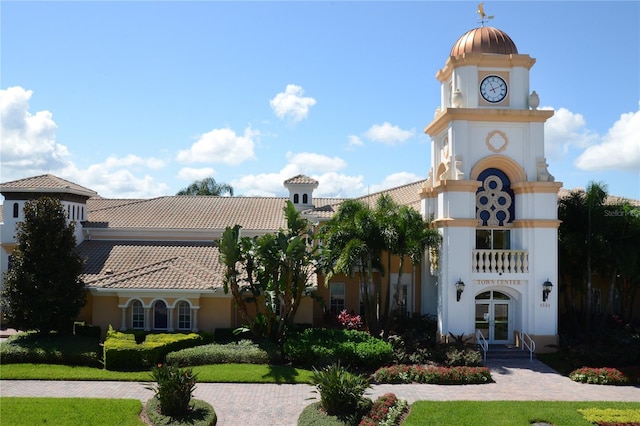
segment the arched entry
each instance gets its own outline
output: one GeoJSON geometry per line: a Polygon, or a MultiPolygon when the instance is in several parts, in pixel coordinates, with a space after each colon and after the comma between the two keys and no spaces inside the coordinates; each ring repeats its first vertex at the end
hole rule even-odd
{"type": "Polygon", "coordinates": [[[511,298],[506,294],[499,291],[492,290],[483,292],[477,295],[475,299],[475,329],[481,331],[489,343],[494,344],[503,344],[512,343],[511,320],[513,306],[511,298]]]}

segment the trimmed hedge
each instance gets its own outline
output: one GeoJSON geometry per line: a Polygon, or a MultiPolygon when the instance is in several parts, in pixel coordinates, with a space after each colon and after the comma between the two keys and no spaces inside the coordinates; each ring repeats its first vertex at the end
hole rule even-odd
{"type": "Polygon", "coordinates": [[[40,335],[34,332],[27,332],[18,334],[9,338],[0,345],[0,359],[3,364],[21,363],[54,364],[86,366],[97,368],[102,368],[102,350],[99,339],[92,337],[63,334],[40,335]]]}
{"type": "Polygon", "coordinates": [[[569,376],[573,381],[592,384],[609,385],[636,385],[640,384],[640,367],[614,368],[605,367],[599,368],[584,367],[572,371],[569,376]]]}
{"type": "Polygon", "coordinates": [[[73,334],[77,336],[82,336],[91,337],[96,339],[100,339],[101,335],[101,327],[99,326],[87,325],[83,322],[74,322],[73,330],[73,334]]]}
{"type": "Polygon", "coordinates": [[[248,340],[240,340],[242,341],[225,344],[218,344],[216,343],[189,348],[170,353],[166,357],[166,362],[169,364],[183,367],[190,366],[231,363],[268,364],[280,360],[280,353],[276,345],[266,341],[258,344],[248,340]]]}
{"type": "Polygon", "coordinates": [[[365,332],[354,330],[343,330],[319,328],[311,328],[299,333],[293,334],[286,339],[283,346],[283,351],[286,358],[296,364],[306,366],[323,367],[338,362],[342,365],[358,369],[373,370],[392,361],[393,349],[390,343],[374,337],[365,332]]]}
{"type": "Polygon", "coordinates": [[[146,369],[163,362],[168,353],[195,346],[201,345],[204,341],[203,337],[195,333],[186,334],[176,333],[149,334],[142,343],[136,343],[136,339],[133,334],[118,332],[110,328],[104,346],[104,367],[108,370],[135,370],[146,369]]]}

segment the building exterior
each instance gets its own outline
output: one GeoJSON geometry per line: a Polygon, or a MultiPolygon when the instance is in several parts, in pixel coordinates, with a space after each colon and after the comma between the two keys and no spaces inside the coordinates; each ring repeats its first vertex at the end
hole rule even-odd
{"type": "MultiPolygon", "coordinates": [[[[435,74],[441,85],[440,105],[424,131],[431,137],[431,164],[426,179],[360,198],[371,206],[384,192],[397,202],[414,208],[436,225],[444,239],[440,250],[430,250],[420,265],[405,264],[397,308],[404,312],[437,315],[439,337],[445,341],[450,334],[472,336],[480,334],[490,343],[519,344],[524,332],[535,343],[539,353],[558,343],[558,309],[557,202],[560,185],[548,171],[544,151],[544,123],[554,112],[538,109],[539,97],[529,86],[529,75],[536,60],[519,52],[509,35],[495,28],[482,26],[466,33],[456,41],[443,68],[435,74]]],[[[319,182],[301,174],[284,182],[290,197],[245,197],[171,196],[148,199],[106,199],[89,189],[52,175],[42,175],[0,184],[4,199],[0,235],[2,272],[6,271],[15,242],[15,226],[21,219],[25,201],[44,195],[60,198],[76,228],[77,250],[87,261],[83,277],[88,292],[87,303],[79,319],[104,328],[179,331],[209,331],[242,325],[230,294],[225,294],[222,287],[223,271],[216,243],[227,226],[242,225],[244,235],[262,235],[286,227],[283,209],[288,199],[316,225],[330,218],[343,200],[313,197],[319,182]]],[[[308,297],[302,302],[295,320],[300,323],[322,324],[326,311],[360,310],[360,288],[355,277],[335,277],[327,287],[318,276],[316,293],[326,302],[324,307],[308,297]]],[[[398,260],[392,258],[383,281],[390,288],[398,276],[398,260]]]]}

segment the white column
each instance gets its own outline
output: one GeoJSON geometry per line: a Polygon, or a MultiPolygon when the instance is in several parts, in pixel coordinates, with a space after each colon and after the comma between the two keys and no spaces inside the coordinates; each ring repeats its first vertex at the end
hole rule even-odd
{"type": "Polygon", "coordinates": [[[145,324],[144,331],[151,331],[150,313],[151,309],[152,308],[146,307],[144,307],[145,324]]]}
{"type": "Polygon", "coordinates": [[[173,324],[173,318],[174,308],[172,307],[168,307],[167,305],[167,316],[168,314],[167,330],[168,332],[172,332],[174,331],[173,324]]]}
{"type": "Polygon", "coordinates": [[[125,331],[127,327],[126,326],[126,306],[122,307],[121,308],[121,325],[120,329],[121,331],[125,331]]]}

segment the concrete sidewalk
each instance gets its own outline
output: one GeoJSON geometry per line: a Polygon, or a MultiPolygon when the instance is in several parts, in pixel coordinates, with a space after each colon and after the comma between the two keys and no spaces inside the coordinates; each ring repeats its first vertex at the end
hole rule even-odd
{"type": "MultiPolygon", "coordinates": [[[[640,387],[626,387],[580,384],[562,376],[539,361],[522,361],[512,360],[491,362],[487,364],[496,383],[477,385],[427,385],[421,384],[399,385],[375,385],[366,395],[374,398],[388,392],[392,392],[411,403],[418,400],[547,400],[572,401],[619,401],[640,402],[640,387]]],[[[251,384],[199,383],[194,394],[195,398],[205,400],[214,407],[218,416],[218,426],[242,426],[250,424],[279,425],[296,425],[298,416],[305,407],[318,399],[313,386],[298,384],[251,384]]],[[[103,398],[126,398],[139,399],[144,402],[152,396],[152,392],[145,389],[141,383],[123,382],[5,381],[0,381],[0,396],[90,397],[103,398]]]]}

